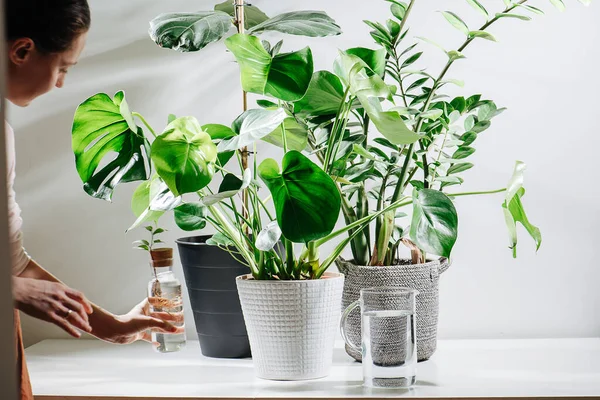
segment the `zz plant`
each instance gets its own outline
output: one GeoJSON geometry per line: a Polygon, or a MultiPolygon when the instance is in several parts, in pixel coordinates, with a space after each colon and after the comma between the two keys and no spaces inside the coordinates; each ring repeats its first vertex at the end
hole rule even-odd
{"type": "MultiPolygon", "coordinates": [[[[323,169],[333,177],[342,193],[342,211],[348,225],[374,213],[380,214],[371,226],[359,232],[349,231],[354,262],[361,265],[392,265],[399,257],[399,245],[406,244],[411,250],[413,263],[424,262],[427,253],[449,257],[457,239],[458,217],[453,201],[459,196],[504,193],[502,206],[510,237],[510,247],[516,258],[517,235],[516,224],[521,224],[540,248],[542,238],[539,229],[528,220],[522,202],[525,191],[523,184],[524,163],[517,161],[513,175],[507,186],[496,190],[458,193],[446,191],[464,182],[461,173],[474,167],[468,158],[476,151],[474,146],[479,136],[490,127],[492,119],[504,111],[492,101],[485,99],[479,94],[450,98],[443,93],[447,85],[463,86],[463,82],[446,77],[455,63],[465,58],[464,52],[476,40],[496,41],[488,28],[504,19],[530,20],[529,14],[543,14],[542,10],[531,5],[529,0],[504,0],[505,8],[493,14],[476,0],[466,0],[483,18],[482,26],[473,30],[453,11],[441,11],[442,17],[465,35],[465,39],[456,49],[448,50],[428,38],[409,38],[407,21],[417,1],[386,0],[390,3],[391,17],[383,23],[364,21],[372,29],[371,34],[379,49],[353,48],[340,52],[332,72],[320,71],[314,74],[305,97],[295,102],[287,102],[282,105],[298,124],[307,128],[310,150],[319,159],[323,169]],[[419,49],[424,43],[446,53],[447,60],[438,73],[433,75],[426,69],[416,67],[424,51],[419,49]],[[412,206],[412,216],[399,210],[382,213],[389,205],[400,201],[412,206]]],[[[562,11],[565,3],[553,0],[552,4],[562,11]]]]}

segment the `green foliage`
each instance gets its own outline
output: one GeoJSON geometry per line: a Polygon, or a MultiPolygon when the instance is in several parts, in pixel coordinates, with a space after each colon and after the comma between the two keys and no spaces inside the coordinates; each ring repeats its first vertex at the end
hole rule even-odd
{"type": "Polygon", "coordinates": [[[284,237],[292,242],[305,243],[319,239],[331,233],[338,218],[341,200],[340,195],[332,179],[319,167],[298,151],[289,151],[284,155],[281,171],[275,159],[265,159],[258,168],[259,176],[267,186],[273,197],[278,222],[284,237]]]}
{"type": "Polygon", "coordinates": [[[110,201],[115,187],[120,183],[144,180],[148,179],[147,168],[144,156],[148,154],[148,144],[144,137],[142,130],[135,123],[126,101],[124,92],[120,91],[111,99],[108,95],[101,93],[90,97],[77,108],[74,118],[72,130],[72,146],[75,157],[77,171],[84,185],[84,189],[90,196],[110,201]],[[107,162],[113,152],[117,153],[117,157],[107,162]]]}
{"type": "Polygon", "coordinates": [[[152,145],[151,156],[157,172],[167,185],[171,192],[177,196],[187,193],[193,193],[207,186],[211,180],[214,173],[214,164],[217,158],[217,149],[208,133],[204,131],[198,121],[193,117],[183,117],[175,120],[168,125],[163,133],[155,139],[152,145]]]}
{"type": "Polygon", "coordinates": [[[301,99],[308,88],[313,72],[313,63],[311,51],[308,47],[296,52],[280,54],[273,56],[264,48],[261,42],[256,36],[237,34],[226,39],[225,43],[227,47],[236,58],[241,70],[241,81],[243,89],[248,92],[271,96],[284,101],[293,101],[301,99]]]}

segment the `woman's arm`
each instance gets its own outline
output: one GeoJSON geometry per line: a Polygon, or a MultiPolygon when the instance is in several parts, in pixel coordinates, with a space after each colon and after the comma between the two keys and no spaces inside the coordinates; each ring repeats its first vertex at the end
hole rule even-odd
{"type": "Polygon", "coordinates": [[[31,259],[23,272],[18,276],[13,277],[13,294],[17,308],[29,315],[42,320],[53,323],[75,337],[81,336],[77,329],[87,332],[100,339],[113,343],[126,344],[140,339],[149,340],[149,336],[146,331],[150,329],[171,333],[182,331],[167,321],[176,321],[176,316],[165,313],[150,313],[146,299],[135,307],[127,314],[120,316],[115,315],[88,301],[82,293],[67,286],[31,259]]]}

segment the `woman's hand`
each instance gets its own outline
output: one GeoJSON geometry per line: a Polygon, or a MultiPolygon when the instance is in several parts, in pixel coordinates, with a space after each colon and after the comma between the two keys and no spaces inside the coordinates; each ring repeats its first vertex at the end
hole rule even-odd
{"type": "Polygon", "coordinates": [[[176,333],[183,333],[184,327],[178,327],[174,325],[183,320],[183,313],[171,314],[164,312],[159,312],[151,313],[149,304],[147,298],[125,315],[117,316],[110,314],[103,310],[97,310],[91,317],[94,329],[91,333],[98,338],[111,343],[120,344],[128,344],[140,340],[151,341],[151,332],[176,333]]]}
{"type": "Polygon", "coordinates": [[[72,289],[61,283],[22,277],[13,277],[13,295],[17,308],[30,316],[53,323],[74,337],[78,338],[82,335],[77,329],[87,332],[91,332],[88,315],[93,312],[92,306],[82,293],[76,290],[72,289]]]}

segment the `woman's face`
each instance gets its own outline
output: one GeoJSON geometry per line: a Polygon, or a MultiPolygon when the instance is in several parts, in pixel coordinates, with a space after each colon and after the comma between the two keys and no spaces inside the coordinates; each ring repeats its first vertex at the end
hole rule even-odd
{"type": "Polygon", "coordinates": [[[8,43],[8,59],[9,57],[7,99],[17,106],[26,107],[36,98],[48,92],[55,87],[59,88],[63,86],[66,75],[70,67],[76,64],[85,45],[87,33],[83,33],[76,38],[69,49],[60,53],[42,54],[37,50],[33,41],[28,38],[19,39],[8,43]]]}

